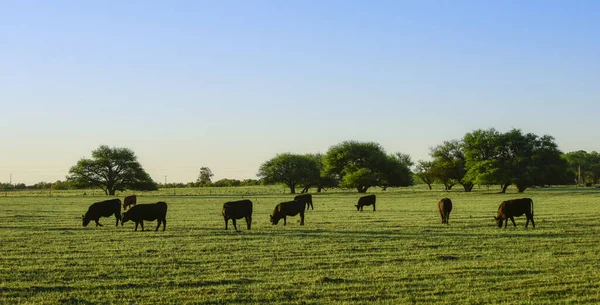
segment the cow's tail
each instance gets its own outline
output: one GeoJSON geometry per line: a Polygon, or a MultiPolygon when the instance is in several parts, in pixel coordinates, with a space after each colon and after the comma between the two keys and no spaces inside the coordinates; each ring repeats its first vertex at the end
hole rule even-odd
{"type": "Polygon", "coordinates": [[[532,218],[534,214],[534,207],[533,200],[530,198],[529,198],[531,210],[532,218]]]}

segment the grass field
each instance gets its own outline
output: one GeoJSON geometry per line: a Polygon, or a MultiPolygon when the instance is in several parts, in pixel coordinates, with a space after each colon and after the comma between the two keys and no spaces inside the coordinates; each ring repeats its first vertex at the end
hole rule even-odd
{"type": "Polygon", "coordinates": [[[132,222],[116,228],[114,217],[100,219],[104,227],[81,227],[81,216],[90,204],[107,197],[58,196],[0,196],[0,302],[6,304],[265,304],[361,304],[600,304],[600,192],[596,189],[551,189],[529,190],[524,194],[498,194],[482,190],[471,193],[431,191],[413,188],[377,192],[377,212],[370,207],[358,213],[354,207],[359,194],[347,192],[331,192],[314,195],[315,210],[306,212],[305,227],[288,217],[288,226],[269,224],[269,216],[276,203],[293,198],[288,194],[261,194],[248,197],[254,202],[253,228],[248,232],[242,219],[242,232],[226,231],[220,212],[223,202],[241,198],[241,195],[211,194],[196,196],[140,196],[138,202],[166,201],[169,205],[166,231],[153,232],[157,222],[147,223],[145,232],[134,232],[132,222]],[[524,229],[525,217],[516,218],[517,228],[498,229],[493,220],[500,201],[525,196],[534,199],[536,228],[524,229]],[[436,206],[438,200],[446,196],[452,198],[454,205],[449,226],[442,225],[436,206]]]}

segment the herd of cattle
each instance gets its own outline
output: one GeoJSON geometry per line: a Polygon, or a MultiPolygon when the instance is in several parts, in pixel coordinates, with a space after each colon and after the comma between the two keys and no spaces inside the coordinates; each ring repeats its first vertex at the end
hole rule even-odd
{"type": "MultiPolygon", "coordinates": [[[[159,202],[152,204],[137,204],[137,198],[134,194],[124,198],[122,206],[119,198],[93,203],[83,217],[83,227],[88,225],[90,221],[94,220],[97,226],[103,226],[98,222],[101,217],[108,217],[115,215],[117,227],[120,221],[122,226],[129,220],[135,222],[135,232],[140,224],[143,232],[144,228],[143,221],[159,220],[155,230],[157,232],[162,222],[164,232],[166,225],[167,203],[159,202]],[[121,214],[121,205],[125,211],[121,214]]],[[[533,219],[533,200],[529,198],[523,198],[504,201],[500,204],[495,220],[498,227],[507,226],[509,218],[516,228],[514,217],[525,215],[527,220],[525,226],[526,228],[530,221],[535,229],[535,223],[533,219]]],[[[286,226],[286,217],[300,215],[300,225],[304,225],[305,210],[314,209],[312,195],[308,194],[297,195],[292,201],[278,203],[270,217],[270,222],[276,226],[282,218],[286,226]]],[[[224,203],[222,210],[226,231],[228,227],[228,223],[231,218],[235,230],[238,231],[236,220],[244,218],[247,225],[247,230],[251,229],[253,205],[249,199],[234,201],[224,203]]],[[[452,209],[452,201],[448,198],[443,198],[438,203],[438,210],[442,219],[442,224],[448,224],[450,213],[452,209]]],[[[373,206],[373,211],[376,211],[376,195],[368,195],[360,198],[355,206],[358,211],[362,211],[364,206],[373,206]]]]}

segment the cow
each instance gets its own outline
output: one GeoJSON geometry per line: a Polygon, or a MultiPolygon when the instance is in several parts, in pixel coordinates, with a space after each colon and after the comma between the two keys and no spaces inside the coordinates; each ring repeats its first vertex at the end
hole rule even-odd
{"type": "Polygon", "coordinates": [[[442,198],[438,203],[438,210],[441,216],[442,220],[442,224],[448,224],[449,217],[450,213],[452,210],[452,203],[451,199],[447,198],[442,198]]]}
{"type": "Polygon", "coordinates": [[[299,200],[305,202],[306,206],[306,210],[310,209],[308,208],[310,207],[313,211],[314,209],[314,208],[312,200],[312,195],[310,194],[302,194],[294,197],[294,200],[299,200]]]}
{"type": "Polygon", "coordinates": [[[125,196],[123,203],[123,209],[126,210],[130,206],[135,206],[137,202],[137,198],[136,195],[125,196]]]}
{"type": "Polygon", "coordinates": [[[304,221],[305,203],[304,201],[296,200],[285,202],[279,203],[275,208],[273,212],[270,216],[270,221],[273,225],[277,225],[280,219],[283,218],[285,227],[286,223],[286,216],[294,216],[300,213],[300,225],[304,225],[304,221]]]}
{"type": "Polygon", "coordinates": [[[222,216],[224,217],[225,225],[225,229],[228,230],[228,222],[231,218],[234,227],[237,232],[236,219],[246,218],[245,219],[247,226],[248,231],[251,229],[252,215],[253,206],[251,201],[246,199],[246,200],[233,201],[224,203],[222,211],[222,216]]]}
{"type": "Polygon", "coordinates": [[[97,226],[104,226],[98,222],[100,217],[109,217],[114,214],[116,218],[116,227],[121,219],[121,203],[120,199],[116,198],[112,199],[94,203],[89,207],[85,215],[82,215],[83,225],[85,228],[89,223],[90,221],[94,220],[97,226]]]}
{"type": "Polygon", "coordinates": [[[166,228],[166,222],[167,204],[164,202],[158,202],[154,204],[142,204],[136,205],[123,214],[122,225],[126,222],[130,220],[136,222],[135,231],[137,231],[138,225],[141,225],[142,231],[144,231],[144,226],[143,221],[149,221],[158,220],[158,224],[155,230],[157,232],[162,222],[163,226],[163,232],[166,228]]]}
{"type": "Polygon", "coordinates": [[[368,206],[372,205],[373,207],[373,211],[376,211],[376,195],[373,194],[371,195],[364,196],[359,198],[358,203],[358,204],[354,206],[357,208],[357,211],[362,211],[364,206],[368,206]]]}
{"type": "Polygon", "coordinates": [[[504,201],[501,203],[498,209],[497,217],[494,217],[499,228],[502,228],[503,224],[501,224],[505,221],[504,227],[506,228],[508,224],[508,219],[510,219],[516,228],[516,224],[513,218],[525,214],[527,219],[525,226],[526,228],[530,220],[535,229],[535,225],[533,217],[533,200],[530,198],[522,198],[520,199],[516,199],[504,201]]]}

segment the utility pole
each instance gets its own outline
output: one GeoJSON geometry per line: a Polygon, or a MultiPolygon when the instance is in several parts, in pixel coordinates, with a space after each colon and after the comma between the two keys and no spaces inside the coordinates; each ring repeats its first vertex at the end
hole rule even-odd
{"type": "Polygon", "coordinates": [[[13,185],[12,184],[12,174],[11,172],[10,177],[9,184],[13,185]]]}

